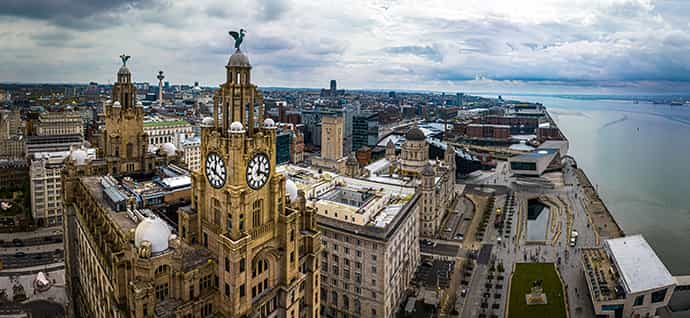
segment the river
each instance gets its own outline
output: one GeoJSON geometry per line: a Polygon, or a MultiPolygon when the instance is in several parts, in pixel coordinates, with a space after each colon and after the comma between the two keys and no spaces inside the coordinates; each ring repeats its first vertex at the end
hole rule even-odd
{"type": "Polygon", "coordinates": [[[605,203],[627,235],[641,233],[674,275],[690,274],[690,163],[690,107],[651,104],[620,100],[589,100],[536,96],[503,96],[510,99],[543,103],[571,144],[569,152],[595,185],[605,203]]]}

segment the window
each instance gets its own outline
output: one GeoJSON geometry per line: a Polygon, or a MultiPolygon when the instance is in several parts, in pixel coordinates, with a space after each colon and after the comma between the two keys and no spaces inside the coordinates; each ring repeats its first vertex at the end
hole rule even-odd
{"type": "Polygon", "coordinates": [[[665,297],[666,297],[667,289],[661,289],[663,290],[656,291],[651,294],[651,301],[652,303],[656,303],[664,301],[665,297]]]}
{"type": "Polygon", "coordinates": [[[243,283],[241,286],[240,284],[239,290],[240,298],[241,298],[245,296],[245,286],[243,283]]]}
{"type": "Polygon", "coordinates": [[[253,206],[253,225],[254,227],[258,227],[261,225],[262,221],[262,204],[263,200],[262,199],[258,199],[254,201],[253,206]]]}
{"type": "Polygon", "coordinates": [[[225,296],[230,296],[230,287],[228,283],[225,283],[225,296]]]}
{"type": "Polygon", "coordinates": [[[228,272],[230,271],[230,261],[228,257],[225,257],[225,271],[228,272]]]}
{"type": "Polygon", "coordinates": [[[244,214],[240,214],[239,217],[239,230],[240,232],[244,232],[245,228],[244,230],[244,214]]]}
{"type": "Polygon", "coordinates": [[[244,272],[245,270],[245,260],[246,259],[242,258],[239,263],[239,268],[240,272],[244,272]]]}
{"type": "Polygon", "coordinates": [[[644,301],[644,295],[640,295],[635,298],[633,306],[639,306],[643,305],[644,301]]]}
{"type": "Polygon", "coordinates": [[[165,284],[157,285],[155,291],[156,297],[158,301],[162,301],[166,299],[168,295],[169,290],[169,286],[168,283],[163,283],[165,284]]]}

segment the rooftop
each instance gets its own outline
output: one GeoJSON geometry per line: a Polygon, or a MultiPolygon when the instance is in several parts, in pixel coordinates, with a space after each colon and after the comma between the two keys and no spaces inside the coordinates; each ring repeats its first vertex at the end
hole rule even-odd
{"type": "Polygon", "coordinates": [[[634,235],[619,238],[606,240],[605,244],[609,251],[621,274],[625,288],[628,293],[635,293],[672,285],[676,282],[673,277],[665,266],[644,238],[640,235],[634,235]]]}

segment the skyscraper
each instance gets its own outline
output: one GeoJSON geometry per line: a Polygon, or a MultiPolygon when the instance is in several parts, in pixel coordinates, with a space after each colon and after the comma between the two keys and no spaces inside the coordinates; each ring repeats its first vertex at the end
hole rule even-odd
{"type": "Polygon", "coordinates": [[[337,87],[336,80],[331,80],[330,83],[330,96],[335,97],[337,93],[337,87]]]}

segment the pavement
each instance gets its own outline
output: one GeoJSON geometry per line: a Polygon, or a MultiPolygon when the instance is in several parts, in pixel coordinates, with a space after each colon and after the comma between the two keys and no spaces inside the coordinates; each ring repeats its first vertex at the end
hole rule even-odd
{"type": "MultiPolygon", "coordinates": [[[[579,247],[599,247],[599,242],[585,210],[582,200],[584,193],[578,182],[575,169],[566,166],[563,172],[551,173],[532,181],[552,186],[535,188],[522,186],[515,183],[515,178],[508,175],[506,163],[500,161],[495,171],[482,174],[481,181],[485,183],[484,187],[467,185],[466,192],[489,196],[487,189],[494,189],[495,203],[490,209],[491,213],[484,237],[478,242],[473,242],[469,239],[463,242],[466,249],[479,249],[465,297],[458,296],[456,306],[460,312],[459,316],[464,318],[504,316],[509,282],[514,264],[520,262],[543,262],[556,263],[567,292],[567,304],[571,318],[594,317],[592,304],[581,265],[579,247]],[[549,200],[561,206],[561,211],[552,222],[561,224],[560,233],[555,241],[540,245],[525,244],[525,231],[519,229],[526,215],[527,199],[543,195],[548,196],[549,200]],[[511,226],[504,220],[501,231],[494,227],[495,208],[500,207],[507,211],[509,191],[503,191],[510,187],[515,198],[511,226]],[[505,271],[501,282],[497,281],[498,272],[490,273],[492,262],[501,263],[505,271]],[[570,234],[574,228],[579,234],[575,248],[569,246],[570,234]]],[[[481,213],[477,213],[476,219],[481,217],[481,213]]]]}

